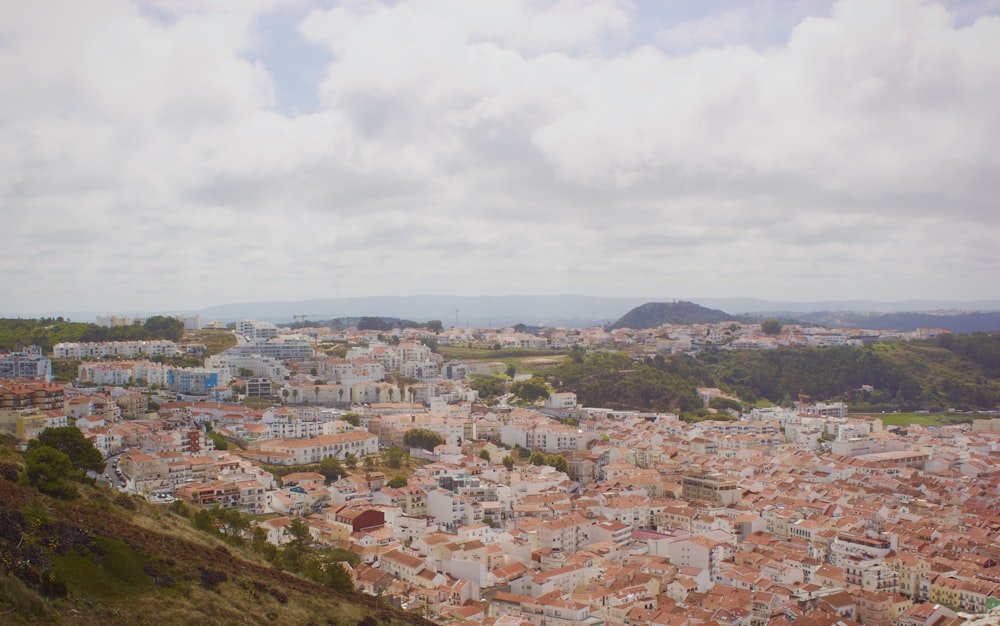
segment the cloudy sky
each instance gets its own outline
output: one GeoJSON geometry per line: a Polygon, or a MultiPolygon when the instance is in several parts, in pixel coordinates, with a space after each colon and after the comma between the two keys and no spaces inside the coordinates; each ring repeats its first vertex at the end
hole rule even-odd
{"type": "Polygon", "coordinates": [[[1000,298],[1000,1],[747,0],[741,1],[633,0],[344,0],[39,0],[0,3],[0,314],[191,309],[236,302],[372,295],[564,294],[687,297],[753,296],[781,300],[938,298],[964,300],[1000,298]]]}

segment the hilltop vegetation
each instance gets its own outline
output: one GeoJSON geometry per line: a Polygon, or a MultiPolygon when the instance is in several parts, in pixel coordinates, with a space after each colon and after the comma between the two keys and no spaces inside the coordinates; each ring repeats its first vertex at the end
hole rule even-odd
{"type": "Polygon", "coordinates": [[[166,339],[178,342],[184,333],[183,323],[175,319],[163,316],[152,316],[142,325],[106,327],[90,323],[71,322],[62,318],[22,319],[0,319],[0,351],[20,350],[31,345],[38,345],[46,352],[50,352],[55,344],[65,342],[83,342],[145,340],[166,339]]]}
{"type": "Polygon", "coordinates": [[[988,332],[1000,330],[1000,312],[993,311],[975,312],[956,311],[944,313],[900,312],[889,313],[823,312],[796,314],[796,318],[804,323],[809,323],[832,328],[860,328],[876,330],[896,330],[911,331],[920,328],[942,328],[954,333],[988,332]]]}
{"type": "Polygon", "coordinates": [[[719,323],[732,320],[740,320],[739,316],[734,316],[721,310],[711,309],[688,301],[680,301],[668,303],[660,303],[652,302],[641,305],[631,310],[618,320],[610,325],[609,329],[627,328],[636,329],[655,328],[666,323],[677,324],[692,324],[719,323]]]}
{"type": "Polygon", "coordinates": [[[341,317],[333,319],[313,321],[306,319],[287,324],[290,328],[295,329],[313,327],[325,327],[337,330],[342,330],[353,327],[362,330],[389,331],[394,329],[417,328],[426,328],[436,333],[444,329],[441,320],[431,320],[424,323],[420,323],[410,320],[393,317],[365,316],[358,317],[341,317]]]}
{"type": "Polygon", "coordinates": [[[880,343],[870,346],[759,350],[707,351],[696,357],[679,355],[659,356],[634,362],[624,353],[575,354],[552,371],[550,380],[560,389],[576,392],[582,404],[629,409],[692,411],[701,406],[695,391],[696,387],[718,387],[750,404],[764,401],[788,405],[802,393],[814,401],[843,399],[859,410],[942,410],[949,407],[964,410],[996,409],[1000,402],[1000,333],[960,336],[944,335],[930,341],[880,343]]]}
{"type": "Polygon", "coordinates": [[[558,388],[575,392],[580,402],[588,406],[597,406],[623,410],[694,411],[702,406],[696,388],[704,385],[707,375],[705,369],[693,358],[685,356],[657,357],[634,363],[626,353],[593,352],[583,357],[576,352],[551,373],[558,388]]]}

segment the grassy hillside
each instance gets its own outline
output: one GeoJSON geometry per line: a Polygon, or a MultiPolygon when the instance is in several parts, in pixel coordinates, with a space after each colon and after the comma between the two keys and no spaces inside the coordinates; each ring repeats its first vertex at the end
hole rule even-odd
{"type": "Polygon", "coordinates": [[[204,329],[202,330],[185,332],[182,341],[185,343],[200,343],[205,344],[206,348],[205,356],[211,356],[219,353],[237,344],[237,339],[232,331],[221,329],[204,329]]]}
{"type": "Polygon", "coordinates": [[[0,538],[0,622],[7,624],[236,624],[269,624],[431,624],[417,616],[390,609],[371,597],[352,594],[345,595],[273,567],[251,551],[225,543],[193,528],[187,516],[100,488],[82,486],[81,497],[71,502],[53,499],[10,481],[12,465],[19,463],[19,456],[4,442],[0,460],[0,538]]]}

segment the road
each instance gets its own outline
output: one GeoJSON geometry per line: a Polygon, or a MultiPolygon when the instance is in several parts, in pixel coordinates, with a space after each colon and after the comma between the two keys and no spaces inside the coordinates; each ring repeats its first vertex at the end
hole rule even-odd
{"type": "Polygon", "coordinates": [[[125,481],[118,477],[116,470],[117,463],[122,457],[123,453],[119,453],[108,458],[105,465],[104,474],[109,481],[110,485],[117,488],[125,487],[125,481]]]}

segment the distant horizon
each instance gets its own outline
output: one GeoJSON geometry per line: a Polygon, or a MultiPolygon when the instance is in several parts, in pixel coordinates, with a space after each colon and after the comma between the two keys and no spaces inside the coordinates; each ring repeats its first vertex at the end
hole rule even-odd
{"type": "MultiPolygon", "coordinates": [[[[592,301],[598,311],[606,311],[606,315],[593,315],[581,309],[579,319],[614,321],[636,306],[650,302],[668,302],[687,301],[735,315],[770,313],[778,314],[832,312],[882,314],[886,313],[991,312],[1000,311],[1000,300],[970,300],[966,301],[920,298],[895,301],[862,299],[788,300],[774,300],[752,297],[688,297],[596,296],[579,294],[490,296],[424,295],[408,295],[352,296],[295,300],[276,300],[228,303],[181,309],[144,309],[136,308],[96,310],[75,310],[70,308],[47,311],[0,312],[0,317],[26,319],[63,317],[75,321],[93,322],[99,316],[111,315],[136,316],[195,314],[204,316],[219,312],[219,320],[207,319],[203,321],[222,321],[255,316],[254,312],[266,311],[257,318],[274,320],[283,317],[293,322],[293,316],[304,315],[313,320],[334,319],[343,317],[380,316],[426,321],[418,316],[407,317],[402,313],[409,302],[419,312],[439,301],[450,301],[445,307],[453,307],[454,303],[480,304],[486,302],[504,305],[496,315],[498,321],[517,315],[516,306],[528,306],[522,316],[528,319],[532,311],[526,303],[556,305],[563,301],[581,302],[592,301]],[[310,305],[351,306],[350,311],[338,313],[303,310],[310,305]],[[612,314],[611,309],[616,303],[623,307],[620,313],[612,314]],[[742,302],[742,310],[727,308],[742,302]],[[381,306],[389,311],[378,311],[381,306]]],[[[426,319],[442,319],[448,325],[448,316],[440,315],[426,319]]],[[[441,313],[452,313],[452,308],[439,308],[441,313]]],[[[486,319],[483,313],[475,312],[476,319],[486,319]]]]}

